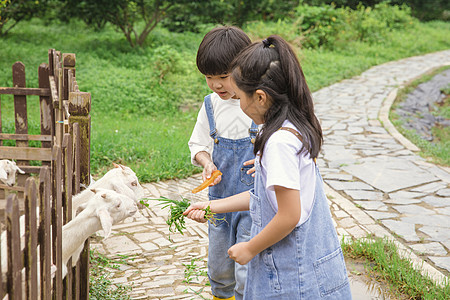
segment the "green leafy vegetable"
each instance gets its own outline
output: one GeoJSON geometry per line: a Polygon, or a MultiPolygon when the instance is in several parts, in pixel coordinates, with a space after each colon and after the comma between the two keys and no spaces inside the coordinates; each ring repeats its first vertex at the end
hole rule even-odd
{"type": "MultiPolygon", "coordinates": [[[[156,200],[161,202],[160,205],[164,205],[163,208],[170,207],[169,216],[166,222],[169,226],[169,231],[173,233],[177,231],[183,234],[183,230],[186,229],[185,224],[185,217],[182,213],[190,206],[190,200],[181,196],[181,200],[175,200],[169,199],[165,197],[161,197],[156,199],[142,199],[140,202],[147,207],[150,205],[144,200],[156,200]]],[[[210,205],[204,209],[205,213],[205,219],[210,221],[214,226],[218,220],[225,220],[225,217],[220,219],[215,218],[215,213],[211,212],[210,205]]]]}

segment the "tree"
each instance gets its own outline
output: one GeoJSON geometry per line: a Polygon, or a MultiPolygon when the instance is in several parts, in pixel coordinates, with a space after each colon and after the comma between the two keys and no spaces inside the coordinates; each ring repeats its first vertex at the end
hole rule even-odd
{"type": "Polygon", "coordinates": [[[210,0],[208,1],[192,1],[187,3],[177,4],[172,7],[168,12],[167,18],[163,21],[163,25],[173,31],[181,32],[186,31],[198,31],[198,25],[208,23],[234,25],[241,27],[248,21],[257,20],[276,20],[287,17],[294,14],[295,7],[299,5],[299,0],[287,0],[283,1],[271,0],[248,0],[244,1],[240,0],[210,0]]]}
{"type": "Polygon", "coordinates": [[[21,0],[17,1],[9,0],[0,0],[0,36],[4,36],[16,25],[21,21],[30,19],[34,16],[38,15],[45,12],[46,8],[47,0],[21,0]]]}
{"type": "Polygon", "coordinates": [[[154,0],[80,0],[62,0],[66,5],[66,10],[71,12],[71,16],[75,16],[80,18],[88,24],[97,28],[101,28],[107,21],[119,29],[125,36],[127,40],[132,47],[138,46],[142,46],[147,36],[157,25],[162,19],[166,18],[168,10],[176,4],[183,4],[189,2],[186,0],[174,0],[170,1],[154,0]],[[143,27],[139,30],[138,27],[142,24],[143,27]]]}

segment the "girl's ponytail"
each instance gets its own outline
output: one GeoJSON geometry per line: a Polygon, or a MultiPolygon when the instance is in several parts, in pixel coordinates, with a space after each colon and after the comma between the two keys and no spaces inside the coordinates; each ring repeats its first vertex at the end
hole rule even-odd
{"type": "Polygon", "coordinates": [[[265,123],[261,134],[257,138],[255,144],[255,154],[259,151],[262,157],[264,146],[270,136],[281,127],[283,122],[287,119],[294,124],[303,137],[303,147],[300,152],[306,149],[310,154],[311,158],[317,158],[322,144],[322,133],[320,124],[314,113],[312,97],[300,65],[294,52],[287,42],[277,35],[273,35],[260,42],[256,42],[244,49],[232,64],[232,75],[238,87],[250,96],[259,88],[271,97],[272,104],[264,116],[265,123]]]}

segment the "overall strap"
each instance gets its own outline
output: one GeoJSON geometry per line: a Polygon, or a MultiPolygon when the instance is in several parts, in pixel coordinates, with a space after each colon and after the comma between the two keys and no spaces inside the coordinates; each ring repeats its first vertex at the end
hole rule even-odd
{"type": "Polygon", "coordinates": [[[214,139],[215,139],[217,135],[217,131],[215,123],[214,116],[213,108],[211,100],[211,94],[205,96],[204,100],[206,113],[207,115],[210,128],[210,136],[214,139]]]}
{"type": "Polygon", "coordinates": [[[255,124],[254,121],[252,121],[251,128],[249,128],[249,134],[251,139],[251,143],[254,144],[256,140],[256,135],[258,134],[259,130],[258,125],[255,124]]]}
{"type": "MultiPolygon", "coordinates": [[[[288,131],[292,133],[303,143],[303,139],[299,132],[292,128],[288,127],[281,127],[277,130],[284,130],[288,131]]],[[[315,157],[314,160],[313,158],[315,164],[317,165],[317,161],[315,157]]]]}

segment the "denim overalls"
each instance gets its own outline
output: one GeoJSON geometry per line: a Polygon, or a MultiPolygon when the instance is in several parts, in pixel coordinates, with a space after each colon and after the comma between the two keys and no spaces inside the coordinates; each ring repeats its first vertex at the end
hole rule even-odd
{"type": "MultiPolygon", "coordinates": [[[[249,212],[236,212],[216,215],[217,219],[225,218],[226,221],[217,221],[216,226],[209,224],[208,228],[209,239],[208,268],[208,275],[211,285],[213,295],[217,297],[226,299],[234,296],[238,299],[242,299],[247,272],[247,266],[243,266],[236,263],[228,256],[227,251],[231,246],[237,243],[249,240],[250,236],[251,220],[249,212]]],[[[210,128],[210,135],[214,142],[213,156],[212,158],[214,163],[223,175],[220,183],[214,186],[209,187],[209,199],[214,200],[228,197],[249,190],[253,187],[254,178],[246,173],[251,166],[244,167],[242,163],[255,157],[253,153],[253,143],[258,131],[257,125],[253,122],[249,131],[249,137],[234,140],[221,137],[217,134],[210,95],[205,97],[205,106],[210,128]]]]}
{"type": "MultiPolygon", "coordinates": [[[[285,238],[261,252],[248,263],[248,274],[245,288],[244,299],[249,300],[272,299],[284,299],[288,300],[299,299],[331,299],[342,300],[351,299],[351,293],[344,259],[337,235],[334,228],[326,197],[323,190],[323,181],[316,166],[316,184],[314,201],[310,216],[304,223],[297,227],[285,238]]],[[[250,212],[252,220],[251,237],[257,235],[270,221],[276,214],[266,195],[265,188],[261,178],[261,167],[258,157],[255,161],[256,172],[254,189],[250,193],[250,212]]]]}

